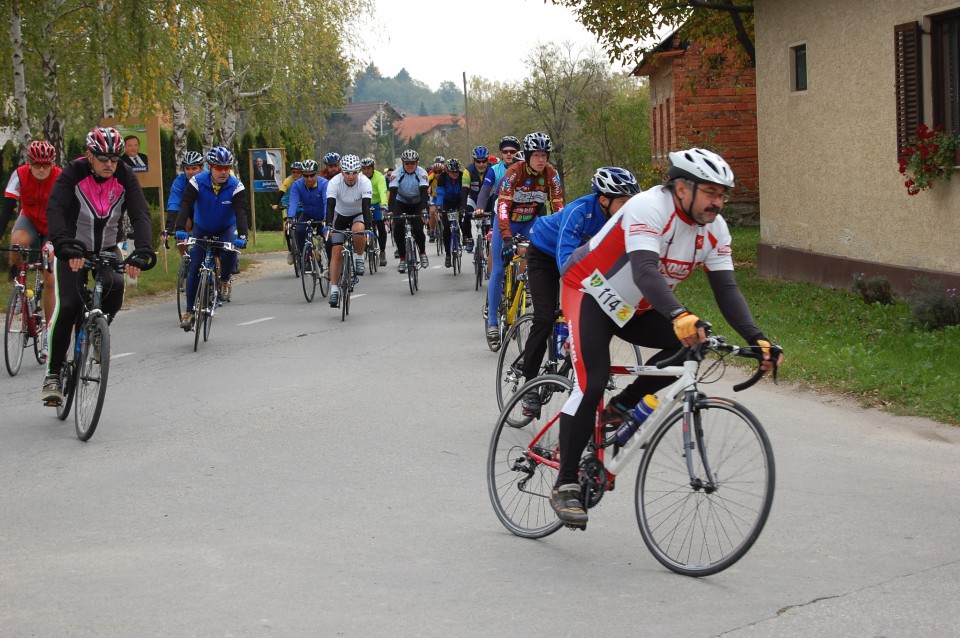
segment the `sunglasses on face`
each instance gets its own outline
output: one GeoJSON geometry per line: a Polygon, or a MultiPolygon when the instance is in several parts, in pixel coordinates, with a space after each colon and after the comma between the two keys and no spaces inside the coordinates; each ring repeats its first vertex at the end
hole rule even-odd
{"type": "Polygon", "coordinates": [[[316,178],[317,177],[317,173],[303,173],[302,176],[306,179],[316,178]]]}
{"type": "Polygon", "coordinates": [[[120,159],[119,155],[99,155],[93,155],[97,160],[104,163],[109,162],[117,163],[120,159]]]}
{"type": "Polygon", "coordinates": [[[221,172],[228,172],[231,168],[230,164],[225,166],[213,165],[215,166],[211,166],[211,170],[213,170],[221,172]]]}
{"type": "Polygon", "coordinates": [[[48,169],[52,167],[52,163],[46,162],[39,162],[35,163],[31,163],[31,166],[35,168],[43,170],[44,169],[48,169]]]}
{"type": "Polygon", "coordinates": [[[354,176],[358,174],[360,172],[358,171],[342,171],[343,174],[347,176],[354,176]]]}
{"type": "Polygon", "coordinates": [[[417,162],[415,161],[405,161],[404,160],[403,165],[408,166],[412,166],[417,164],[417,162]]]}
{"type": "Polygon", "coordinates": [[[474,161],[477,164],[486,164],[490,161],[489,160],[483,159],[484,160],[478,159],[474,161]]]}
{"type": "Polygon", "coordinates": [[[517,153],[519,151],[512,149],[505,149],[501,151],[501,154],[508,154],[513,155],[517,153]]]}

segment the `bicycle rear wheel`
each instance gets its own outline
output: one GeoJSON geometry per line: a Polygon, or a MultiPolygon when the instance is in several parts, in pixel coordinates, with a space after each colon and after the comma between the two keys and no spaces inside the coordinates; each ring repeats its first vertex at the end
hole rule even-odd
{"type": "Polygon", "coordinates": [[[208,341],[209,336],[212,326],[213,317],[217,306],[220,287],[220,278],[216,271],[212,271],[208,277],[208,285],[206,293],[205,304],[206,312],[204,312],[203,325],[203,342],[208,341]]]}
{"type": "Polygon", "coordinates": [[[314,255],[316,267],[318,275],[318,284],[322,297],[326,298],[328,294],[330,286],[329,271],[329,264],[325,246],[321,245],[314,250],[314,255]]]}
{"type": "Polygon", "coordinates": [[[194,351],[197,351],[204,327],[207,310],[206,300],[208,296],[209,278],[205,272],[201,270],[199,284],[195,298],[194,309],[194,351]]]}
{"type": "Polygon", "coordinates": [[[308,303],[312,302],[314,298],[319,275],[316,261],[315,252],[308,242],[303,255],[301,270],[301,279],[304,296],[308,303]]]}
{"type": "Polygon", "coordinates": [[[342,275],[340,285],[340,297],[341,321],[345,321],[346,316],[349,314],[349,304],[350,296],[353,284],[353,257],[347,250],[343,250],[342,275]]]}
{"type": "Polygon", "coordinates": [[[26,343],[28,327],[24,321],[25,308],[27,304],[27,299],[24,290],[15,287],[12,291],[7,305],[4,326],[5,348],[5,362],[7,370],[10,376],[15,376],[19,371],[22,364],[26,343]]]}
{"type": "Polygon", "coordinates": [[[459,230],[458,228],[454,233],[452,241],[453,246],[452,253],[452,265],[455,277],[461,272],[462,258],[462,243],[459,230]]]}
{"type": "Polygon", "coordinates": [[[177,307],[179,320],[182,321],[183,314],[186,310],[186,296],[185,289],[187,277],[189,273],[189,263],[190,261],[189,254],[185,254],[181,260],[177,275],[177,307]]]}
{"type": "Polygon", "coordinates": [[[374,235],[368,242],[366,250],[367,268],[368,273],[374,274],[378,271],[379,263],[379,252],[376,235],[374,235]]]}
{"type": "Polygon", "coordinates": [[[507,332],[502,341],[498,357],[496,393],[498,409],[502,410],[506,402],[515,394],[517,390],[524,382],[522,371],[524,349],[533,323],[533,315],[525,315],[518,320],[507,332]]]}
{"type": "Polygon", "coordinates": [[[705,576],[717,573],[733,565],[749,550],[763,529],[771,508],[775,484],[774,458],[769,440],[762,426],[753,414],[737,403],[726,399],[707,398],[697,401],[693,414],[693,449],[685,450],[683,414],[681,409],[669,417],[653,436],[642,459],[637,478],[635,503],[637,519],[644,542],[657,560],[671,571],[688,576],[705,576]],[[687,463],[692,463],[695,478],[691,480],[687,463]],[[708,485],[707,466],[715,483],[708,485]]]}
{"type": "Polygon", "coordinates": [[[549,535],[563,526],[548,502],[557,476],[557,469],[546,462],[559,463],[559,412],[573,386],[568,379],[553,375],[547,375],[533,380],[526,384],[508,401],[495,426],[488,453],[487,466],[487,486],[493,507],[499,520],[513,534],[527,538],[539,538],[549,535]],[[539,393],[542,400],[541,417],[521,417],[521,398],[527,391],[539,393]],[[523,418],[527,424],[518,428],[511,424],[523,418]]]}
{"type": "Polygon", "coordinates": [[[85,325],[85,337],[77,370],[75,393],[76,397],[75,418],[75,427],[78,438],[82,441],[90,440],[97,427],[101,413],[107,387],[110,358],[110,346],[109,331],[106,319],[101,316],[96,316],[85,325]]]}
{"type": "Polygon", "coordinates": [[[482,249],[481,247],[484,242],[482,239],[476,243],[475,252],[473,261],[475,269],[475,290],[480,290],[483,280],[483,272],[485,267],[483,263],[482,249]]]}

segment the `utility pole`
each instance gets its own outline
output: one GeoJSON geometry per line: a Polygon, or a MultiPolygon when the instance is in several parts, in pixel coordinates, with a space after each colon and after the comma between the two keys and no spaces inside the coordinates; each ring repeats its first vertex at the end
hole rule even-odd
{"type": "Polygon", "coordinates": [[[464,113],[467,147],[470,148],[471,144],[471,140],[469,124],[468,103],[466,74],[464,70],[463,75],[464,108],[464,113]]]}

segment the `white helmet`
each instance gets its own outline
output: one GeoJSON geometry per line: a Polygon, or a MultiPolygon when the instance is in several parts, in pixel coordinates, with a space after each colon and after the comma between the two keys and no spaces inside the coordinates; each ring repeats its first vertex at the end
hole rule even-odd
{"type": "Polygon", "coordinates": [[[667,174],[670,179],[681,178],[692,180],[696,183],[711,183],[720,185],[730,188],[734,188],[734,177],[732,169],[724,159],[711,151],[698,148],[682,151],[670,152],[669,157],[671,164],[667,174]]]}
{"type": "Polygon", "coordinates": [[[348,173],[355,173],[359,171],[361,167],[361,161],[359,157],[353,154],[343,155],[340,161],[340,167],[343,172],[348,173]]]}

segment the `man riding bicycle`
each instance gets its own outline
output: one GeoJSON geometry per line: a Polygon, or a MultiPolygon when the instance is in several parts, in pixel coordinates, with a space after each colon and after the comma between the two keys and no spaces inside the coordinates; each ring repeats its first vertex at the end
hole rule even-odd
{"type": "MultiPolygon", "coordinates": [[[[478,146],[473,149],[472,155],[473,159],[467,170],[469,182],[469,190],[467,202],[467,210],[473,212],[481,212],[493,213],[495,199],[494,188],[496,180],[495,171],[491,166],[487,148],[483,146],[478,146]]],[[[474,248],[474,241],[471,230],[465,233],[466,243],[466,249],[469,254],[474,248]]],[[[492,225],[489,219],[482,224],[485,229],[492,225]]],[[[482,242],[484,236],[477,238],[482,242]]],[[[469,222],[465,225],[469,227],[469,222]]]]}
{"type": "MultiPolygon", "coordinates": [[[[720,212],[735,182],[732,170],[721,156],[701,148],[669,153],[671,165],[665,183],[630,198],[590,241],[577,249],[563,267],[562,306],[570,331],[571,355],[577,382],[562,410],[559,424],[560,466],[550,502],[558,517],[569,526],[584,527],[588,516],[580,500],[578,477],[581,456],[594,430],[597,408],[607,385],[611,363],[609,345],[614,335],[639,346],[661,350],[647,361],[648,366],[669,358],[682,347],[692,347],[707,340],[703,321],[680,303],[672,289],[690,276],[697,266],[703,265],[724,319],[749,343],[762,348],[764,355],[763,370],[773,369],[772,344],[756,326],[748,306],[734,279],[730,232],[720,212]]],[[[645,394],[651,394],[672,382],[666,377],[640,376],[607,404],[603,416],[604,423],[618,424],[645,394]]],[[[782,363],[782,353],[775,364],[782,363]]]]}
{"type": "Polygon", "coordinates": [[[553,211],[558,211],[564,207],[564,192],[555,168],[548,161],[554,144],[548,134],[540,132],[527,134],[523,143],[526,160],[517,162],[507,169],[496,204],[497,226],[494,230],[491,251],[492,272],[488,289],[488,299],[487,344],[494,351],[500,346],[497,310],[502,292],[505,264],[514,256],[513,236],[519,234],[528,235],[535,219],[545,213],[548,200],[553,211]]]}
{"type": "Polygon", "coordinates": [[[469,188],[469,177],[461,168],[459,160],[453,158],[446,161],[445,172],[437,177],[435,204],[440,218],[441,236],[445,258],[445,268],[451,268],[450,246],[452,227],[452,223],[447,217],[447,213],[454,212],[458,217],[458,223],[465,237],[471,230],[469,220],[462,212],[466,207],[469,188]]]}
{"type": "MultiPolygon", "coordinates": [[[[419,155],[414,149],[406,149],[400,156],[402,167],[394,171],[389,186],[389,210],[392,215],[414,216],[410,221],[414,238],[421,255],[421,267],[425,268],[429,266],[429,261],[425,251],[426,240],[422,215],[428,212],[428,174],[419,164],[419,155]]],[[[404,240],[405,224],[395,222],[392,227],[400,261],[398,271],[405,274],[407,267],[406,247],[404,240]]]]}
{"type": "Polygon", "coordinates": [[[319,176],[317,163],[312,159],[301,162],[301,177],[290,186],[289,205],[287,209],[287,224],[295,224],[294,231],[298,254],[303,255],[307,233],[306,222],[311,221],[324,222],[326,217],[328,181],[319,176]]]}
{"type": "MultiPolygon", "coordinates": [[[[232,243],[237,250],[245,247],[248,227],[247,216],[249,210],[248,197],[243,184],[230,172],[235,160],[233,154],[226,148],[220,146],[209,149],[206,158],[210,170],[196,175],[190,180],[182,198],[180,210],[176,223],[176,237],[178,242],[187,240],[186,223],[193,216],[192,237],[197,238],[208,237],[215,241],[232,243]]],[[[199,273],[207,248],[198,243],[190,249],[191,265],[185,288],[186,309],[179,326],[185,331],[192,329],[195,297],[199,281],[199,273]]],[[[221,289],[220,296],[223,301],[229,301],[231,294],[231,277],[238,258],[235,251],[223,251],[220,255],[221,289]]]]}
{"type": "MultiPolygon", "coordinates": [[[[84,254],[72,246],[64,244],[69,240],[78,240],[91,252],[109,251],[121,256],[117,243],[122,240],[123,230],[122,217],[126,212],[133,230],[135,247],[152,249],[150,212],[138,179],[131,168],[120,161],[125,148],[122,136],[115,128],[94,128],[86,135],[84,156],[69,163],[55,182],[46,209],[49,230],[48,239],[55,255],[56,309],[50,328],[50,354],[41,395],[44,405],[59,406],[63,399],[59,373],[66,357],[74,327],[85,305],[80,293],[80,276],[84,277],[84,254]]],[[[111,322],[123,303],[124,279],[122,274],[110,272],[107,276],[101,308],[111,322]]],[[[137,278],[145,262],[126,265],[125,270],[128,277],[137,278]]]]}
{"type": "Polygon", "coordinates": [[[328,227],[328,240],[332,247],[331,260],[331,283],[329,302],[331,307],[338,307],[340,291],[338,283],[342,274],[342,259],[355,259],[354,271],[358,276],[365,273],[364,255],[366,244],[365,230],[370,227],[370,210],[372,195],[372,185],[369,179],[360,173],[360,158],[355,155],[345,155],[340,162],[341,172],[332,179],[327,188],[326,222],[328,227]],[[345,250],[343,230],[351,230],[357,234],[353,236],[352,251],[345,250]]]}
{"type": "Polygon", "coordinates": [[[386,251],[387,235],[385,216],[388,200],[387,182],[383,174],[375,169],[375,160],[371,156],[361,159],[361,173],[371,181],[372,187],[371,214],[376,236],[380,250],[379,266],[383,267],[387,265],[386,251]]]}

